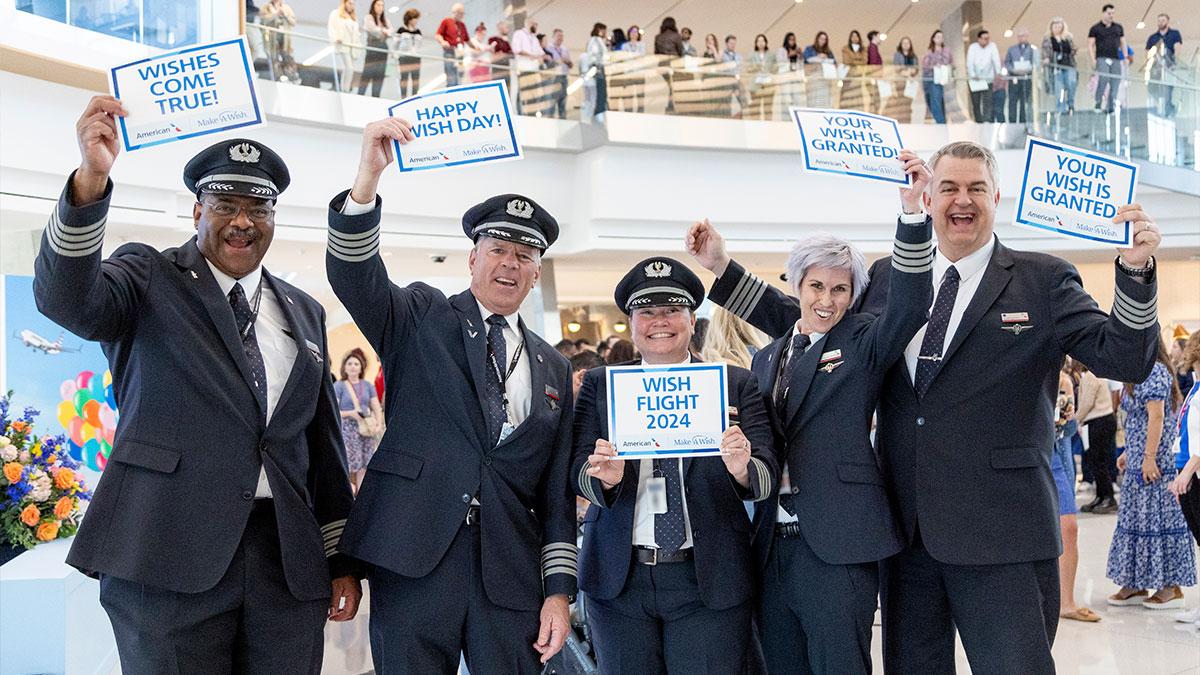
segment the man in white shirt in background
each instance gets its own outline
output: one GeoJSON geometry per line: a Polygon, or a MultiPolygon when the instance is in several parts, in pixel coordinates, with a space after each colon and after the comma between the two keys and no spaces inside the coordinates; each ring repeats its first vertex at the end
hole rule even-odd
{"type": "Polygon", "coordinates": [[[996,46],[990,42],[990,33],[985,29],[981,29],[977,34],[977,41],[970,46],[967,53],[967,72],[973,118],[977,123],[994,122],[993,107],[993,88],[994,82],[1001,69],[1000,57],[996,46]]]}
{"type": "Polygon", "coordinates": [[[541,83],[541,76],[531,75],[527,73],[535,73],[540,70],[547,59],[546,51],[540,45],[537,35],[538,22],[536,18],[531,17],[525,20],[525,25],[513,33],[511,45],[516,58],[517,82],[518,93],[515,97],[519,114],[522,107],[521,92],[538,89],[541,83]]]}

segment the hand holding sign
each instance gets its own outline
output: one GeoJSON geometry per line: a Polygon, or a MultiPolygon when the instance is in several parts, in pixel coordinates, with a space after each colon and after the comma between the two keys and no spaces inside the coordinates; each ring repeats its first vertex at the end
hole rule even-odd
{"type": "Polygon", "coordinates": [[[124,107],[114,96],[98,95],[91,99],[76,124],[77,142],[80,150],[81,162],[72,182],[72,194],[74,205],[79,206],[97,201],[103,196],[112,167],[120,150],[120,145],[115,116],[127,114],[124,107]]]}
{"type": "Polygon", "coordinates": [[[359,168],[350,196],[356,202],[362,204],[374,204],[379,179],[386,167],[394,161],[393,142],[405,145],[414,139],[410,124],[406,120],[396,117],[389,117],[368,124],[364,129],[359,168]]]}
{"type": "Polygon", "coordinates": [[[1156,251],[1162,240],[1158,226],[1144,212],[1141,205],[1136,203],[1122,206],[1117,211],[1117,215],[1112,218],[1114,223],[1131,222],[1133,226],[1131,237],[1133,246],[1129,248],[1117,248],[1121,258],[1128,266],[1136,268],[1145,268],[1156,251]]]}
{"type": "Polygon", "coordinates": [[[618,459],[616,451],[606,439],[597,439],[594,453],[588,456],[589,467],[586,472],[589,476],[599,479],[604,485],[605,489],[612,489],[622,480],[624,472],[624,460],[618,459]]]}
{"type": "Polygon", "coordinates": [[[749,476],[748,467],[751,454],[751,448],[750,443],[739,426],[732,426],[723,433],[721,445],[722,460],[731,476],[743,487],[749,487],[749,476]]]}
{"type": "Polygon", "coordinates": [[[692,225],[685,236],[685,249],[699,264],[719,277],[723,275],[730,261],[723,237],[707,218],[692,225]]]}
{"type": "Polygon", "coordinates": [[[910,186],[898,188],[904,213],[909,214],[915,214],[921,212],[923,208],[923,196],[927,187],[932,179],[932,174],[921,158],[913,151],[906,149],[902,149],[897,158],[902,164],[905,173],[909,178],[910,186]]]}

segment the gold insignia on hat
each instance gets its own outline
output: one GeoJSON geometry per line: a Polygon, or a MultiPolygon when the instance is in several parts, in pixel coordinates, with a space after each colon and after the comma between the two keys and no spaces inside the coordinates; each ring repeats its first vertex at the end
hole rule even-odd
{"type": "Polygon", "coordinates": [[[533,206],[527,201],[519,199],[514,199],[507,202],[506,212],[511,215],[518,217],[527,219],[533,217],[533,206]]]}
{"type": "Polygon", "coordinates": [[[651,278],[657,278],[668,277],[672,271],[672,266],[662,261],[655,261],[646,265],[644,269],[645,276],[651,278]]]}
{"type": "Polygon", "coordinates": [[[249,143],[240,143],[229,147],[229,155],[231,160],[240,162],[253,163],[258,163],[261,152],[255,147],[249,143]]]}

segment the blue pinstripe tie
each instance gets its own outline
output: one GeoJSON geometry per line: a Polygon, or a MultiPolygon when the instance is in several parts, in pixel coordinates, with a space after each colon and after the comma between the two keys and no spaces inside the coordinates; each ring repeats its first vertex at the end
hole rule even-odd
{"type": "Polygon", "coordinates": [[[938,291],[930,316],[922,342],[914,379],[914,388],[919,398],[924,396],[941,365],[946,334],[958,291],[960,276],[955,266],[950,266],[946,271],[938,291]]]}

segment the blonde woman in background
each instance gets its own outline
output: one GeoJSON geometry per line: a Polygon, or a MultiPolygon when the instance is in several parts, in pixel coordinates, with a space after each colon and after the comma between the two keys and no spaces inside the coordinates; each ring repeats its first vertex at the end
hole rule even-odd
{"type": "Polygon", "coordinates": [[[342,0],[336,9],[331,11],[327,24],[328,36],[334,47],[338,78],[337,87],[342,92],[350,92],[354,77],[354,62],[359,57],[362,50],[357,48],[359,44],[359,25],[357,20],[354,0],[342,0]]]}
{"type": "Polygon", "coordinates": [[[706,362],[724,362],[731,365],[749,369],[754,354],[771,342],[767,336],[730,312],[720,307],[714,307],[711,319],[700,356],[706,362]]]}

